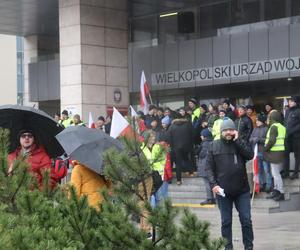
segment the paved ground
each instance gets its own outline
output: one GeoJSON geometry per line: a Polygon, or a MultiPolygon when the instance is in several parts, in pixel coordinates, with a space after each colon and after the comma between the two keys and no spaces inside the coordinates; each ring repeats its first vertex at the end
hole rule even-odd
{"type": "MultiPolygon", "coordinates": [[[[252,216],[254,231],[254,250],[300,250],[300,211],[294,212],[277,213],[269,214],[265,212],[253,211],[252,216]]],[[[213,237],[220,237],[220,215],[217,208],[195,208],[191,210],[196,213],[199,219],[208,220],[211,224],[211,232],[213,237]]],[[[233,237],[234,249],[239,250],[243,250],[242,237],[238,216],[236,212],[234,212],[233,225],[233,237]]]]}

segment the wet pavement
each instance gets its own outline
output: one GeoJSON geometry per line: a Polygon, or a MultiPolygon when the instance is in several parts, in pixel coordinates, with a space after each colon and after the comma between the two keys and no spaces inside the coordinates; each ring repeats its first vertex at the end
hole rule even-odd
{"type": "MultiPolygon", "coordinates": [[[[254,232],[254,250],[300,250],[300,211],[291,212],[275,213],[270,214],[266,212],[263,212],[252,210],[252,217],[254,232]]],[[[197,214],[198,218],[209,221],[211,224],[210,230],[213,237],[221,237],[220,227],[221,229],[219,209],[215,208],[195,208],[191,210],[197,214]]],[[[237,212],[234,209],[233,216],[233,242],[235,250],[243,250],[242,236],[241,229],[237,212]]]]}

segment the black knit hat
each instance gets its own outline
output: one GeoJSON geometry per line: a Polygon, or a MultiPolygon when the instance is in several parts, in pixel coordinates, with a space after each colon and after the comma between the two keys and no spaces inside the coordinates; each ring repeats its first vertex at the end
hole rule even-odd
{"type": "Polygon", "coordinates": [[[246,109],[248,110],[249,109],[254,110],[254,106],[252,105],[246,105],[246,109]]]}
{"type": "Polygon", "coordinates": [[[230,100],[228,99],[226,99],[222,102],[225,103],[228,105],[230,105],[230,100]]]}
{"type": "Polygon", "coordinates": [[[226,110],[224,109],[220,109],[218,112],[218,113],[223,112],[226,116],[226,110]]]}
{"type": "Polygon", "coordinates": [[[21,135],[25,133],[29,133],[33,135],[35,138],[35,135],[32,129],[28,128],[24,128],[20,130],[18,134],[17,138],[20,139],[21,135]]]}
{"type": "Polygon", "coordinates": [[[267,119],[266,115],[265,115],[262,113],[261,113],[257,115],[257,121],[259,121],[263,123],[265,123],[267,119]]]}
{"type": "Polygon", "coordinates": [[[67,110],[63,110],[62,113],[64,115],[68,116],[69,115],[67,110]]]}
{"type": "Polygon", "coordinates": [[[204,109],[206,112],[208,109],[206,104],[205,104],[201,104],[200,107],[204,109]]]}
{"type": "Polygon", "coordinates": [[[290,100],[294,101],[295,103],[300,104],[300,96],[291,96],[290,100]]]}

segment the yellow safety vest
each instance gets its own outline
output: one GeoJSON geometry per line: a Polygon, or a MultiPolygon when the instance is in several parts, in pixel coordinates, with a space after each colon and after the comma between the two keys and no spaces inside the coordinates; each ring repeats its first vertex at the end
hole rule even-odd
{"type": "Polygon", "coordinates": [[[214,140],[217,140],[221,138],[221,130],[220,132],[221,125],[223,121],[223,119],[219,118],[221,119],[216,120],[213,125],[212,132],[212,133],[214,140]]]}
{"type": "Polygon", "coordinates": [[[62,123],[61,124],[66,128],[70,126],[71,126],[72,122],[73,122],[72,118],[69,117],[67,120],[62,120],[62,123]]]}
{"type": "Polygon", "coordinates": [[[270,150],[271,151],[285,151],[285,147],[284,143],[286,135],[286,129],[282,124],[278,123],[273,123],[275,124],[272,124],[267,133],[266,138],[265,145],[267,145],[269,141],[270,137],[270,133],[272,126],[276,126],[278,130],[278,135],[275,143],[270,150]]]}
{"type": "Polygon", "coordinates": [[[191,118],[192,118],[192,122],[194,122],[195,119],[200,117],[201,113],[200,108],[196,108],[193,112],[191,118]]]}
{"type": "Polygon", "coordinates": [[[158,171],[161,176],[164,174],[164,170],[166,162],[166,154],[162,146],[158,144],[154,144],[151,152],[150,150],[147,146],[143,145],[142,148],[143,152],[145,156],[149,161],[153,169],[154,170],[158,171]]]}

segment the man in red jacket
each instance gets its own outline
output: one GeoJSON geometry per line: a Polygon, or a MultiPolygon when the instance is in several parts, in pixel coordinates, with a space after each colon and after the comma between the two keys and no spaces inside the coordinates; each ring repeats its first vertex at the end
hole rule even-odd
{"type": "Polygon", "coordinates": [[[36,178],[38,182],[39,186],[42,186],[43,171],[50,169],[51,186],[54,187],[59,179],[54,172],[54,170],[51,166],[51,160],[47,153],[46,154],[45,148],[41,145],[37,145],[33,130],[28,129],[24,129],[19,132],[18,137],[20,146],[13,152],[8,155],[9,171],[10,173],[13,172],[13,164],[16,159],[20,156],[25,156],[26,160],[30,166],[29,170],[36,178]]]}

